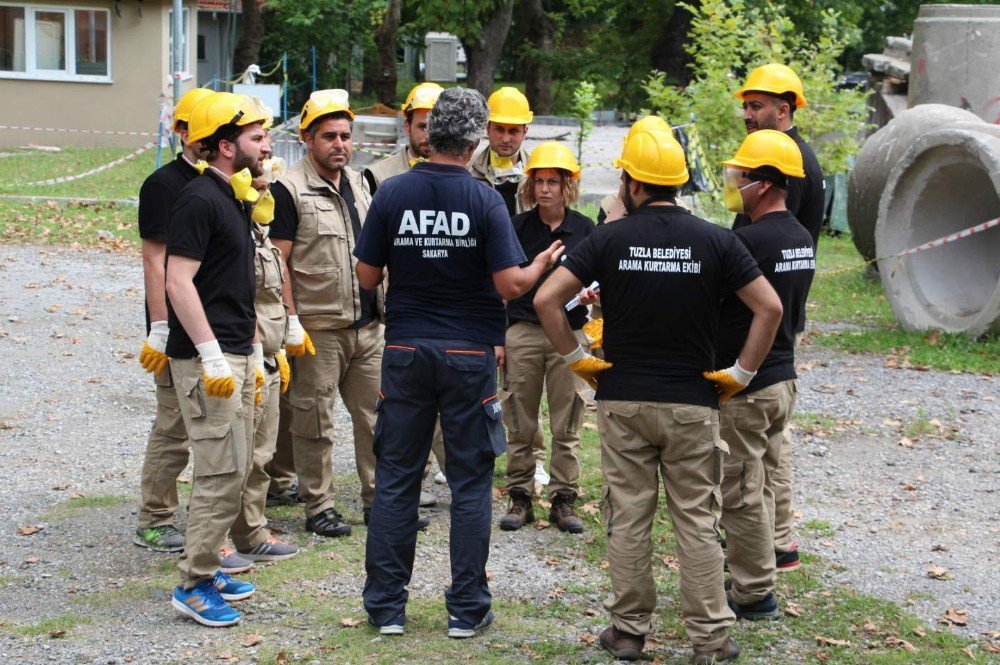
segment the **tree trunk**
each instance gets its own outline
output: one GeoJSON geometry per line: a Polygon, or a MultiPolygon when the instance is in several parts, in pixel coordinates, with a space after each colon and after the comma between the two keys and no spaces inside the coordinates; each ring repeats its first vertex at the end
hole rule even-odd
{"type": "Polygon", "coordinates": [[[548,115],[552,113],[552,89],[551,58],[554,52],[557,33],[557,26],[545,11],[542,0],[522,0],[521,7],[522,26],[527,40],[530,46],[523,60],[526,95],[533,112],[537,114],[548,115]]]}
{"type": "MultiPolygon", "coordinates": [[[[690,80],[690,74],[687,68],[688,56],[686,49],[692,18],[691,12],[678,3],[675,7],[669,20],[659,39],[652,44],[650,54],[653,67],[666,73],[668,80],[676,81],[679,85],[684,85],[690,80]]],[[[699,6],[701,2],[697,0],[691,4],[699,6]]]]}
{"type": "Polygon", "coordinates": [[[502,0],[485,22],[479,35],[462,40],[467,59],[467,86],[481,92],[484,96],[488,96],[492,91],[494,75],[501,55],[502,49],[511,25],[514,0],[502,0]]]}
{"type": "Polygon", "coordinates": [[[397,34],[400,22],[401,10],[401,0],[388,0],[385,18],[382,23],[375,32],[375,41],[378,52],[378,70],[375,85],[376,98],[379,102],[386,105],[394,105],[396,101],[397,87],[397,34]]]}
{"type": "Polygon", "coordinates": [[[238,76],[243,73],[249,65],[258,63],[265,28],[262,14],[256,0],[243,0],[242,24],[240,37],[235,49],[233,63],[233,73],[238,76]]]}

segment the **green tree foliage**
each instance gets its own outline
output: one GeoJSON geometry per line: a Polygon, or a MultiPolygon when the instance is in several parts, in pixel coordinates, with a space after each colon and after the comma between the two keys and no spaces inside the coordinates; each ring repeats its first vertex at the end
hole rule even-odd
{"type": "Polygon", "coordinates": [[[582,162],[582,146],[594,127],[593,113],[597,108],[600,100],[596,94],[594,85],[586,81],[581,81],[573,92],[573,115],[581,122],[577,137],[577,159],[582,162]]]}
{"type": "Polygon", "coordinates": [[[863,93],[852,90],[837,90],[836,85],[837,60],[847,43],[856,38],[856,28],[846,24],[839,13],[831,9],[821,12],[822,29],[816,38],[806,38],[798,32],[782,5],[770,1],[751,4],[738,0],[704,0],[699,8],[692,6],[693,19],[688,47],[693,75],[690,84],[682,89],[669,84],[662,73],[654,71],[645,82],[650,108],[676,123],[687,121],[693,113],[696,118],[709,169],[732,156],[746,135],[739,110],[739,102],[733,95],[753,68],[769,62],[781,62],[793,68],[803,81],[808,106],[796,112],[795,123],[814,148],[825,173],[846,172],[849,157],[859,150],[858,134],[863,125],[865,110],[863,93]]]}

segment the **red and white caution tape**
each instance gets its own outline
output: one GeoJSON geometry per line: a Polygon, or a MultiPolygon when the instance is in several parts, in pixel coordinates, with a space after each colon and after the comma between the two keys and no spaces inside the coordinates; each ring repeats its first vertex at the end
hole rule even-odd
{"type": "Polygon", "coordinates": [[[145,144],[141,147],[122,157],[82,173],[43,180],[31,182],[3,183],[0,187],[7,188],[17,188],[39,186],[54,185],[74,181],[92,175],[106,171],[112,168],[132,160],[140,155],[156,146],[155,140],[145,144]]]}
{"type": "Polygon", "coordinates": [[[1000,225],[1000,217],[943,237],[928,242],[893,256],[900,257],[944,245],[1000,225]]]}
{"type": "Polygon", "coordinates": [[[36,131],[68,133],[113,135],[122,136],[138,136],[145,137],[158,135],[154,132],[121,131],[111,130],[79,129],[63,128],[30,127],[26,126],[16,126],[0,125],[0,130],[36,131]]]}

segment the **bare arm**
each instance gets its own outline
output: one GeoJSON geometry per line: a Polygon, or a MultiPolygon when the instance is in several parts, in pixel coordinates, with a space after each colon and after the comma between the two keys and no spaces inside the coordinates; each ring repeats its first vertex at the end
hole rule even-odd
{"type": "Polygon", "coordinates": [[[216,339],[210,326],[198,293],[193,283],[193,279],[201,264],[199,260],[177,255],[169,255],[167,266],[166,291],[176,314],[188,336],[195,345],[201,344],[216,339]]]}
{"type": "Polygon", "coordinates": [[[529,266],[522,268],[518,266],[514,266],[495,272],[492,276],[495,288],[505,301],[510,301],[522,295],[533,287],[538,280],[558,259],[564,251],[561,241],[555,241],[547,249],[536,256],[529,266]]]}
{"type": "Polygon", "coordinates": [[[781,321],[783,309],[780,299],[765,277],[760,276],[735,293],[754,314],[746,341],[738,358],[738,363],[742,368],[752,372],[757,370],[769,352],[781,321]]]}
{"type": "Polygon", "coordinates": [[[141,246],[145,292],[145,296],[151,322],[167,320],[168,316],[166,303],[165,286],[165,266],[166,246],[164,242],[142,239],[141,246]]]}
{"type": "Polygon", "coordinates": [[[383,281],[384,268],[378,267],[359,261],[356,263],[356,273],[360,286],[365,289],[376,289],[383,281]]]}
{"type": "Polygon", "coordinates": [[[290,260],[293,243],[293,241],[284,239],[272,239],[271,241],[274,246],[279,249],[283,263],[283,271],[284,275],[282,285],[282,301],[286,307],[288,315],[298,315],[293,296],[292,287],[292,277],[290,267],[290,260]]]}
{"type": "Polygon", "coordinates": [[[572,332],[565,314],[564,304],[580,291],[583,285],[566,267],[558,267],[540,287],[533,301],[534,306],[546,335],[560,355],[567,355],[579,346],[579,342],[572,332]]]}

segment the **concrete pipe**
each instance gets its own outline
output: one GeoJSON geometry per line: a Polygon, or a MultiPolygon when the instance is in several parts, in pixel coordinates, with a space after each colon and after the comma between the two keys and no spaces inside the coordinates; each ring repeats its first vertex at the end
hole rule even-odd
{"type": "Polygon", "coordinates": [[[1000,54],[1000,5],[925,4],[921,6],[913,28],[913,42],[910,61],[911,65],[908,89],[908,106],[913,107],[919,104],[942,103],[969,109],[989,123],[1000,123],[1000,68],[996,65],[1000,54]]]}
{"type": "Polygon", "coordinates": [[[974,114],[955,107],[938,104],[925,104],[905,111],[869,137],[856,157],[855,165],[849,176],[847,210],[852,239],[860,254],[867,260],[875,259],[875,227],[878,215],[880,201],[889,173],[906,150],[920,137],[935,129],[952,127],[961,122],[985,124],[974,114]]]}
{"type": "MultiPolygon", "coordinates": [[[[891,171],[880,204],[874,236],[879,257],[889,257],[927,242],[1000,217],[1000,135],[966,129],[950,129],[933,132],[916,140],[891,171]]],[[[1000,227],[994,227],[979,234],[900,258],[884,258],[879,261],[880,276],[895,316],[904,328],[914,330],[933,328],[976,336],[989,332],[1000,332],[1000,227]]]]}

